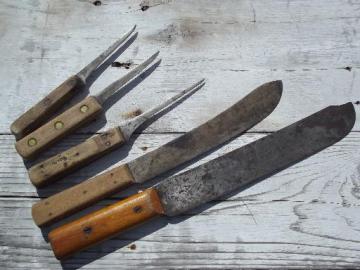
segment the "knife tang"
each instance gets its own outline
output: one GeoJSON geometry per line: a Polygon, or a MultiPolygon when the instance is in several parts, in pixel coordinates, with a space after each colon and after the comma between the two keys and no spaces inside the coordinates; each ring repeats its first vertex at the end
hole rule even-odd
{"type": "Polygon", "coordinates": [[[69,78],[51,92],[39,102],[23,114],[10,125],[11,132],[15,135],[16,139],[20,139],[32,131],[37,128],[49,118],[49,115],[53,113],[57,110],[75,95],[75,94],[84,89],[85,85],[82,79],[75,75],[69,78]]]}
{"type": "Polygon", "coordinates": [[[104,198],[120,191],[134,182],[133,177],[126,164],[115,168],[72,187],[54,195],[46,199],[44,199],[33,205],[32,210],[32,216],[35,223],[39,226],[43,226],[48,225],[91,205],[96,202],[104,198]]]}
{"type": "Polygon", "coordinates": [[[25,159],[30,159],[71,132],[82,125],[88,122],[98,115],[103,109],[102,105],[93,96],[89,96],[69,109],[48,122],[23,138],[16,142],[15,146],[18,153],[25,159]]]}
{"type": "Polygon", "coordinates": [[[150,188],[146,190],[114,204],[87,215],[77,220],[62,226],[50,232],[49,239],[56,258],[60,260],[69,256],[76,252],[89,247],[114,236],[126,230],[164,213],[160,200],[155,189],[150,188]]]}

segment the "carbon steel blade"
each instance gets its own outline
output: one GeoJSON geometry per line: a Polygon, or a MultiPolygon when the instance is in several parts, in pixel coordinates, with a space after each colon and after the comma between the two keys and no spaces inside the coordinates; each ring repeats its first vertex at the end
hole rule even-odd
{"type": "Polygon", "coordinates": [[[169,170],[223,143],[247,130],[262,120],[272,112],[279,102],[282,92],[282,81],[274,81],[262,85],[254,90],[241,100],[209,121],[187,133],[164,145],[155,150],[144,155],[128,163],[130,169],[136,182],[143,182],[169,170]]]}
{"type": "Polygon", "coordinates": [[[172,216],[179,214],[224,195],[250,183],[259,181],[283,169],[312,155],[337,142],[349,133],[355,122],[355,111],[351,102],[340,106],[330,106],[314,114],[276,132],[224,155],[211,161],[178,175],[169,178],[155,186],[158,191],[161,201],[167,215],[172,216]]]}

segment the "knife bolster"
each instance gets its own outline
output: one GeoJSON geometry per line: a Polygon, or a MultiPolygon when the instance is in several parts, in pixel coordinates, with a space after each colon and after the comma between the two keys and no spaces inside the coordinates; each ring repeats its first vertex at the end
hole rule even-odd
{"type": "Polygon", "coordinates": [[[164,212],[156,190],[151,188],[146,190],[114,204],[87,215],[70,223],[64,225],[54,230],[49,233],[49,239],[56,258],[60,260],[69,256],[79,251],[103,241],[144,222],[156,216],[163,214],[164,212]]]}

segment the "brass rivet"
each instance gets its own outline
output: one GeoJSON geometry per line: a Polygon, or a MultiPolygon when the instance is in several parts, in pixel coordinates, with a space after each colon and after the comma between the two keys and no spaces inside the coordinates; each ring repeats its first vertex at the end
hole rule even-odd
{"type": "Polygon", "coordinates": [[[54,126],[56,130],[57,129],[58,130],[63,128],[64,127],[64,123],[60,121],[56,121],[58,122],[55,122],[54,126]]]}
{"type": "Polygon", "coordinates": [[[37,140],[34,138],[30,138],[28,141],[28,145],[31,146],[35,146],[37,144],[37,140]]]}
{"type": "Polygon", "coordinates": [[[87,105],[83,105],[80,107],[80,111],[84,113],[88,111],[89,107],[87,105]]]}

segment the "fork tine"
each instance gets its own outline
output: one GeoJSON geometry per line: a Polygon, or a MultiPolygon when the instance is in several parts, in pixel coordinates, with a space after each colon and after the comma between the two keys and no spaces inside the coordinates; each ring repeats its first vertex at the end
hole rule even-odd
{"type": "Polygon", "coordinates": [[[158,112],[167,107],[186,95],[186,94],[193,93],[200,89],[201,88],[205,85],[205,79],[202,79],[188,88],[184,90],[157,106],[134,118],[126,121],[119,125],[119,129],[120,128],[122,133],[126,140],[128,140],[133,132],[141,125],[146,121],[151,118],[158,112]]]}
{"type": "Polygon", "coordinates": [[[122,85],[123,86],[137,75],[140,73],[147,67],[155,60],[159,53],[159,51],[158,51],[141,64],[122,77],[105,88],[98,94],[96,96],[97,100],[101,103],[100,104],[104,103],[107,99],[121,89],[122,85]]]}
{"type": "Polygon", "coordinates": [[[142,114],[140,115],[143,117],[147,119],[151,118],[153,115],[165,108],[179,99],[185,95],[191,92],[194,92],[200,89],[205,83],[204,84],[205,79],[202,79],[188,88],[182,91],[169,99],[165,101],[159,105],[149,110],[142,114]]]}
{"type": "Polygon", "coordinates": [[[129,36],[133,33],[136,28],[135,24],[130,31],[129,31],[119,39],[116,41],[102,53],[86,66],[76,75],[83,79],[85,83],[87,79],[96,68],[113,52],[122,44],[126,41],[129,36]]]}

